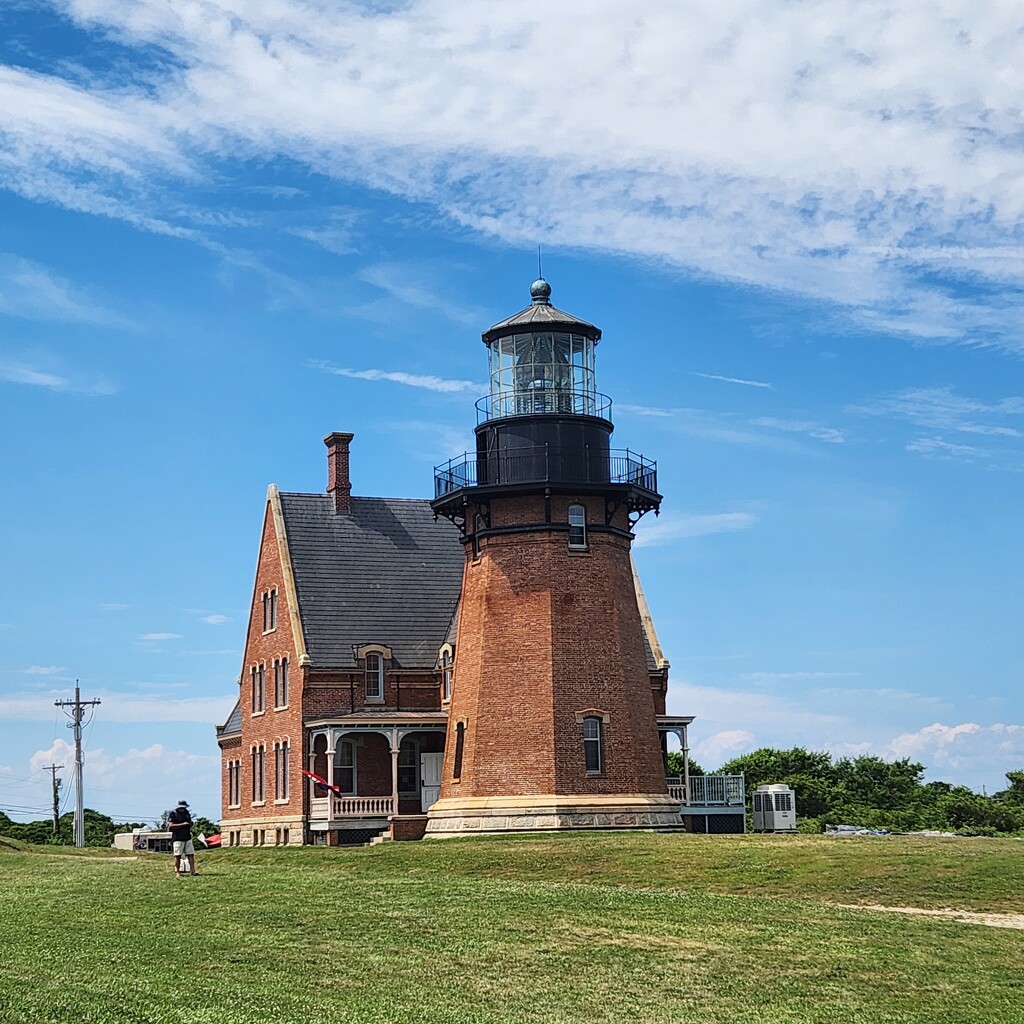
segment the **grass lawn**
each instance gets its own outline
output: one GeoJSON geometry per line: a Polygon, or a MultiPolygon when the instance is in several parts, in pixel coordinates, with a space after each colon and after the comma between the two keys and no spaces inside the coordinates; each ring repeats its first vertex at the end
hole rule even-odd
{"type": "Polygon", "coordinates": [[[840,908],[837,903],[1024,914],[1024,843],[1008,840],[605,834],[388,844],[370,849],[225,850],[200,856],[200,878],[175,880],[168,856],[0,848],[0,1021],[174,1024],[256,1022],[701,1022],[705,1024],[792,1022],[995,1024],[1024,1021],[1024,932],[940,918],[840,908]]]}

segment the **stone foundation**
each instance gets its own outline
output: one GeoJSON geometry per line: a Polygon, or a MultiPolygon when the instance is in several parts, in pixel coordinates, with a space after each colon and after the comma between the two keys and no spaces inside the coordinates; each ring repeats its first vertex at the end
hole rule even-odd
{"type": "Polygon", "coordinates": [[[611,796],[561,796],[557,795],[453,799],[440,800],[429,809],[426,838],[481,834],[567,830],[682,828],[683,822],[678,802],[659,794],[626,794],[611,796]]]}

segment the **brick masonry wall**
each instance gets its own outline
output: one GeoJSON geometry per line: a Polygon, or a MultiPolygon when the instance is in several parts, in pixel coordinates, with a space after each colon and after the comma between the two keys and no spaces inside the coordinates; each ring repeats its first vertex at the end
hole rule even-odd
{"type": "Polygon", "coordinates": [[[240,684],[242,735],[239,748],[222,752],[222,817],[226,820],[260,818],[273,827],[274,818],[297,820],[304,812],[304,787],[300,769],[303,763],[302,697],[304,668],[298,665],[290,613],[273,519],[268,501],[266,508],[240,684]],[[289,744],[288,775],[288,799],[275,801],[276,781],[274,745],[285,741],[289,744]],[[252,747],[265,746],[264,801],[254,803],[252,797],[252,747]],[[289,664],[289,698],[286,707],[276,708],[273,662],[286,657],[289,664]],[[261,663],[265,665],[265,711],[254,713],[251,688],[251,667],[261,663]],[[229,807],[227,763],[237,758],[241,760],[241,807],[229,807]],[[273,589],[277,590],[277,624],[275,629],[264,633],[262,594],[273,589]]]}
{"type": "MultiPolygon", "coordinates": [[[[642,626],[633,586],[627,538],[589,529],[587,552],[569,552],[565,530],[484,536],[478,558],[468,546],[441,798],[550,794],[666,793],[656,720],[655,701],[643,646],[642,626]],[[588,777],[584,767],[582,732],[576,714],[593,708],[610,716],[604,731],[605,773],[588,777]],[[457,782],[453,776],[458,721],[466,722],[462,772],[457,782]]],[[[505,498],[491,503],[491,527],[544,523],[543,497],[505,498]]],[[[604,525],[604,498],[589,496],[578,500],[587,507],[587,524],[604,525]]],[[[572,496],[551,500],[551,521],[562,527],[572,496]]],[[[627,512],[620,508],[611,525],[628,531],[627,512]]]]}

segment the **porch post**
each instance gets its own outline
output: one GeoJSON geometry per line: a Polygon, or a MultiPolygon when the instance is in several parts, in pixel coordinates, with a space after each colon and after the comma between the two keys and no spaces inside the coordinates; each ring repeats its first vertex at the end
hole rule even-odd
{"type": "MultiPolygon", "coordinates": [[[[328,731],[327,764],[327,779],[329,786],[334,787],[334,771],[336,752],[334,745],[336,741],[333,728],[328,731]]],[[[334,790],[329,788],[327,793],[328,803],[328,820],[333,819],[334,790]]]]}
{"type": "Polygon", "coordinates": [[[681,737],[682,744],[683,767],[684,803],[689,804],[690,800],[689,751],[688,742],[687,725],[683,723],[681,737]]]}
{"type": "Polygon", "coordinates": [[[400,751],[397,727],[393,727],[391,734],[391,745],[390,749],[392,760],[392,814],[398,814],[398,760],[400,751]]]}

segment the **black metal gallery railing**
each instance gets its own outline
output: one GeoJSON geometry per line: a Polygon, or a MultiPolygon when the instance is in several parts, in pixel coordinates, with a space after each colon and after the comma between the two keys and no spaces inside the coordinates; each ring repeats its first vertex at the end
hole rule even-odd
{"type": "Polygon", "coordinates": [[[588,448],[539,445],[506,449],[492,453],[468,453],[435,468],[435,498],[441,498],[448,494],[465,488],[540,483],[565,484],[629,484],[653,493],[657,492],[657,463],[629,450],[592,451],[588,448]]]}

